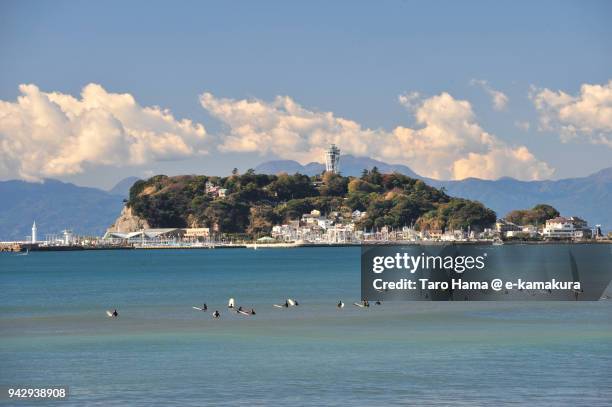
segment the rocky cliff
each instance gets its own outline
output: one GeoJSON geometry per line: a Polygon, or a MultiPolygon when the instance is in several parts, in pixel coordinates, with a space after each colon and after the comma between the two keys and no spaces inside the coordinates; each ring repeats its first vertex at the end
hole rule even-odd
{"type": "Polygon", "coordinates": [[[107,232],[114,232],[127,233],[150,228],[150,227],[147,221],[134,214],[131,208],[127,206],[124,206],[119,216],[116,220],[112,226],[107,229],[107,232]]]}

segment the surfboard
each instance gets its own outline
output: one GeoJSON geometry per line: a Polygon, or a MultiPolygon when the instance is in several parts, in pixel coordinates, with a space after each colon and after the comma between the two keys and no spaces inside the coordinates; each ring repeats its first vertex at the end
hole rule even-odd
{"type": "Polygon", "coordinates": [[[281,308],[286,308],[284,305],[274,304],[273,305],[274,307],[281,308]]]}
{"type": "Polygon", "coordinates": [[[113,313],[111,311],[107,310],[106,313],[108,317],[113,317],[113,313]]]}
{"type": "Polygon", "coordinates": [[[203,311],[205,310],[202,308],[197,307],[193,306],[192,308],[196,310],[203,311]]]}
{"type": "Polygon", "coordinates": [[[243,315],[246,315],[247,316],[251,314],[243,310],[239,310],[241,311],[236,311],[239,313],[243,315]]]}
{"type": "Polygon", "coordinates": [[[287,304],[288,302],[289,306],[295,306],[296,304],[295,300],[291,299],[287,299],[287,304]]]}
{"type": "Polygon", "coordinates": [[[352,304],[356,306],[358,307],[363,308],[366,306],[364,304],[355,302],[355,303],[352,304]]]}

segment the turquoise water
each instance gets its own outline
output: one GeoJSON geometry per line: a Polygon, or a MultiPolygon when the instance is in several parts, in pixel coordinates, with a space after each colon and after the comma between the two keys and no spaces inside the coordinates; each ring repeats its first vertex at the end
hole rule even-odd
{"type": "Polygon", "coordinates": [[[70,400],[51,405],[135,406],[268,405],[288,404],[293,405],[498,405],[502,404],[610,406],[612,398],[612,301],[586,302],[453,302],[389,302],[366,310],[351,306],[339,311],[334,305],[341,299],[348,304],[359,299],[359,248],[300,248],[259,250],[123,251],[32,253],[27,257],[0,253],[0,345],[0,384],[69,385],[70,400]],[[235,297],[238,305],[256,308],[257,315],[249,318],[226,311],[227,298],[235,297]],[[280,310],[271,306],[289,297],[299,299],[300,307],[280,310]],[[118,320],[107,319],[104,311],[116,307],[121,314],[118,320]],[[206,301],[210,311],[206,313],[195,311],[191,307],[206,301]],[[211,311],[220,309],[221,320],[212,320],[211,311]]]}

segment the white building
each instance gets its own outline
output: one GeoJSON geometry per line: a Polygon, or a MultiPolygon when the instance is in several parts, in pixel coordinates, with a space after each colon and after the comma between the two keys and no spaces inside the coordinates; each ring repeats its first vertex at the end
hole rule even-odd
{"type": "Polygon", "coordinates": [[[577,217],[555,217],[557,218],[550,219],[546,221],[546,226],[543,230],[543,236],[546,238],[587,238],[591,236],[591,231],[588,227],[587,222],[577,217]]]}
{"type": "Polygon", "coordinates": [[[72,231],[72,230],[67,229],[63,231],[62,231],[64,238],[63,237],[63,242],[65,245],[69,245],[73,244],[74,240],[74,235],[72,231]]]}
{"type": "Polygon", "coordinates": [[[360,210],[356,210],[352,212],[351,216],[353,220],[359,220],[366,217],[367,216],[367,212],[361,212],[360,210]]]}
{"type": "Polygon", "coordinates": [[[339,168],[340,150],[335,144],[331,144],[327,150],[325,156],[326,167],[326,171],[331,173],[338,174],[339,172],[339,168]]]}
{"type": "Polygon", "coordinates": [[[35,221],[34,221],[32,226],[31,235],[31,241],[32,243],[36,243],[37,241],[37,227],[35,221]]]}
{"type": "Polygon", "coordinates": [[[319,218],[317,221],[318,226],[323,229],[327,229],[334,223],[332,220],[325,218],[319,218]]]}
{"type": "MultiPolygon", "coordinates": [[[[143,229],[138,231],[125,233],[121,232],[111,232],[107,231],[102,239],[114,241],[122,241],[128,243],[162,243],[172,241],[176,241],[181,238],[185,233],[185,229],[173,228],[155,228],[151,229],[143,229]]],[[[209,228],[201,228],[202,231],[209,228]]],[[[194,231],[198,229],[190,229],[194,231]]]]}

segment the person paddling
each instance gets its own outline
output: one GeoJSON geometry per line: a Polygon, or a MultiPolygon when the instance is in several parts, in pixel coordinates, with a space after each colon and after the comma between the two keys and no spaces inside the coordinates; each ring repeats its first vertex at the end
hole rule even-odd
{"type": "Polygon", "coordinates": [[[216,319],[220,317],[220,312],[218,310],[215,310],[214,314],[213,312],[213,318],[215,318],[216,319]]]}

